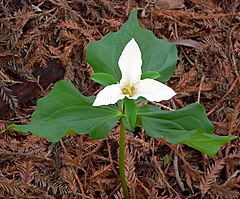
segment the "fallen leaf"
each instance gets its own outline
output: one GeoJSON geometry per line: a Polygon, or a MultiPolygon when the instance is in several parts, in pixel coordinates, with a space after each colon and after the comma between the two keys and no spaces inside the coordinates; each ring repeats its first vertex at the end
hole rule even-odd
{"type": "Polygon", "coordinates": [[[169,9],[180,9],[184,7],[185,6],[184,4],[184,0],[157,0],[155,3],[155,4],[157,8],[160,7],[158,8],[169,9]]]}
{"type": "Polygon", "coordinates": [[[182,45],[195,48],[198,49],[201,47],[201,44],[198,42],[191,39],[179,39],[170,41],[169,42],[173,44],[182,45]]]}

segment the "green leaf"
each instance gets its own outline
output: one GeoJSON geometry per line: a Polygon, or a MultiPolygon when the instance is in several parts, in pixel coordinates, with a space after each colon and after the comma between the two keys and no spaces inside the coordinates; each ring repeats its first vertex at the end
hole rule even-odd
{"type": "Polygon", "coordinates": [[[222,144],[224,144],[237,137],[231,136],[217,136],[213,135],[213,127],[212,123],[208,119],[204,107],[198,103],[195,103],[176,111],[165,111],[158,108],[150,105],[146,105],[139,108],[138,113],[138,124],[142,126],[146,131],[148,135],[155,138],[159,137],[163,137],[171,143],[176,144],[182,142],[202,152],[212,156],[218,151],[222,144]]]}
{"type": "Polygon", "coordinates": [[[149,71],[156,72],[160,74],[158,80],[162,82],[166,82],[171,76],[176,65],[177,59],[178,59],[176,46],[172,44],[167,41],[156,38],[151,31],[142,28],[139,24],[137,17],[137,10],[133,10],[130,15],[127,21],[121,28],[118,32],[114,33],[110,32],[104,37],[100,40],[96,42],[90,42],[87,48],[86,54],[88,63],[91,65],[96,73],[107,73],[113,76],[118,83],[120,81],[121,75],[118,64],[118,60],[125,45],[129,42],[131,38],[135,38],[141,50],[143,63],[142,68],[142,73],[149,71]]]}
{"type": "Polygon", "coordinates": [[[115,84],[117,83],[115,79],[112,75],[105,73],[95,73],[91,76],[91,80],[92,79],[96,82],[100,84],[105,87],[106,86],[111,84],[115,84]]]}
{"type": "Polygon", "coordinates": [[[140,116],[140,121],[142,122],[142,126],[146,131],[148,135],[155,138],[159,137],[163,137],[167,139],[170,143],[176,144],[190,137],[195,133],[196,129],[202,130],[204,132],[209,134],[213,133],[213,126],[206,116],[205,110],[203,106],[197,103],[188,106],[182,109],[175,111],[165,111],[158,108],[154,106],[148,105],[143,106],[139,108],[138,113],[139,118],[140,116]]]}
{"type": "Polygon", "coordinates": [[[172,157],[168,154],[167,154],[163,156],[163,160],[164,168],[172,161],[172,157]]]}
{"type": "Polygon", "coordinates": [[[148,71],[144,73],[143,72],[141,79],[144,79],[148,78],[153,79],[157,79],[161,77],[159,73],[154,71],[148,71]]]}
{"type": "Polygon", "coordinates": [[[16,125],[14,124],[9,127],[10,128],[20,132],[31,132],[39,137],[43,137],[47,138],[50,142],[57,142],[64,136],[72,132],[75,132],[79,134],[90,134],[93,139],[104,138],[108,136],[108,132],[111,132],[120,118],[122,114],[115,105],[98,107],[91,107],[94,97],[86,97],[80,94],[78,91],[70,82],[62,80],[62,81],[57,82],[52,91],[48,95],[41,99],[37,103],[37,109],[33,114],[31,123],[27,125],[16,125]]]}
{"type": "Polygon", "coordinates": [[[125,97],[124,101],[123,99],[125,110],[124,108],[127,122],[124,123],[128,123],[130,126],[128,130],[133,131],[134,131],[135,127],[136,127],[137,113],[137,107],[135,101],[131,99],[129,99],[125,97]]]}
{"type": "Polygon", "coordinates": [[[192,136],[182,141],[185,144],[206,154],[212,157],[217,153],[221,146],[221,145],[225,144],[234,139],[238,137],[236,136],[218,136],[204,133],[199,130],[196,130],[196,133],[192,136]]]}

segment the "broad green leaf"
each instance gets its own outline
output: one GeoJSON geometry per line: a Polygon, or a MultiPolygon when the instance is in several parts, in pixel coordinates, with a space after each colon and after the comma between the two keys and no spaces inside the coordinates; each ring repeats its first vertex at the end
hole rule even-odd
{"type": "Polygon", "coordinates": [[[213,126],[206,116],[205,110],[203,106],[198,103],[195,103],[176,111],[165,111],[153,106],[147,105],[139,108],[138,113],[138,122],[146,131],[148,135],[155,138],[160,137],[164,137],[168,141],[173,144],[177,144],[181,142],[186,144],[202,152],[212,156],[218,151],[222,144],[224,144],[231,140],[237,138],[234,136],[219,136],[213,135],[213,126]]]}
{"type": "Polygon", "coordinates": [[[115,79],[112,75],[105,73],[95,73],[91,76],[91,80],[92,79],[96,82],[102,85],[102,86],[106,86],[111,84],[115,84],[117,83],[115,79]]]}
{"type": "Polygon", "coordinates": [[[160,78],[160,74],[158,72],[150,71],[146,71],[148,72],[143,73],[141,79],[145,79],[148,78],[152,79],[156,79],[160,78]]]}
{"type": "Polygon", "coordinates": [[[217,153],[221,146],[221,145],[225,144],[234,139],[238,137],[236,136],[218,136],[210,134],[203,133],[199,130],[196,130],[196,133],[192,136],[182,141],[185,144],[204,153],[210,155],[208,156],[213,157],[217,153]]]}
{"type": "Polygon", "coordinates": [[[127,122],[124,123],[128,123],[130,126],[131,127],[127,130],[135,131],[134,130],[136,126],[137,114],[137,107],[135,101],[131,99],[129,99],[125,97],[124,101],[123,99],[125,113],[127,122]]]}
{"type": "Polygon", "coordinates": [[[31,123],[27,125],[16,125],[14,124],[9,127],[10,128],[20,132],[31,132],[39,137],[43,137],[47,138],[50,142],[57,142],[64,136],[72,132],[75,132],[79,134],[90,134],[93,139],[104,138],[108,136],[108,132],[111,132],[120,118],[122,113],[118,109],[116,106],[112,105],[111,106],[93,107],[91,106],[95,97],[86,97],[80,94],[78,91],[70,82],[62,80],[62,81],[57,82],[52,91],[48,95],[41,99],[37,103],[37,109],[33,114],[31,123]]]}
{"type": "Polygon", "coordinates": [[[113,76],[118,83],[120,81],[121,75],[118,64],[118,60],[125,45],[129,42],[131,38],[135,38],[141,50],[143,63],[142,68],[143,73],[148,71],[157,72],[161,76],[157,79],[162,82],[166,82],[171,76],[176,65],[177,59],[178,59],[176,46],[172,44],[167,41],[156,38],[151,31],[142,28],[139,24],[137,17],[137,10],[131,11],[131,13],[127,21],[121,28],[118,32],[114,33],[110,32],[104,37],[100,40],[96,42],[90,42],[87,48],[87,52],[86,53],[88,62],[93,68],[96,73],[107,73],[113,76]]]}
{"type": "Polygon", "coordinates": [[[145,129],[148,135],[155,138],[159,137],[163,137],[167,139],[170,143],[176,144],[187,138],[191,137],[196,132],[197,128],[205,133],[212,134],[213,132],[213,126],[206,116],[205,110],[203,106],[197,103],[188,106],[182,109],[175,111],[165,111],[158,108],[154,106],[148,105],[143,106],[139,108],[138,113],[142,127],[145,129]]]}

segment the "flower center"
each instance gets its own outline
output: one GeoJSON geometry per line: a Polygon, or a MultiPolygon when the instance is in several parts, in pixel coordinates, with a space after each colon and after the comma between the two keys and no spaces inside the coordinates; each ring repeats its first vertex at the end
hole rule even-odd
{"type": "Polygon", "coordinates": [[[130,80],[126,83],[128,84],[124,83],[124,87],[122,89],[122,93],[129,96],[130,97],[132,97],[134,92],[135,92],[136,89],[135,86],[138,82],[134,84],[130,84],[130,80]]]}

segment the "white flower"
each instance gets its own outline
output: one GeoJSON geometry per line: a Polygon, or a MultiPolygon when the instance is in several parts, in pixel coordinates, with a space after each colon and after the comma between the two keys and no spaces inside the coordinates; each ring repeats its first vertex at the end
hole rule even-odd
{"type": "Polygon", "coordinates": [[[167,100],[173,97],[176,93],[169,87],[163,84],[158,81],[151,79],[145,79],[141,80],[142,71],[141,68],[142,64],[141,53],[140,48],[133,37],[127,44],[122,52],[118,62],[119,67],[122,75],[120,83],[115,84],[106,86],[104,89],[99,92],[92,106],[98,106],[111,104],[115,104],[119,100],[123,99],[126,97],[130,99],[136,99],[141,96],[145,98],[150,101],[156,101],[167,100]]]}

